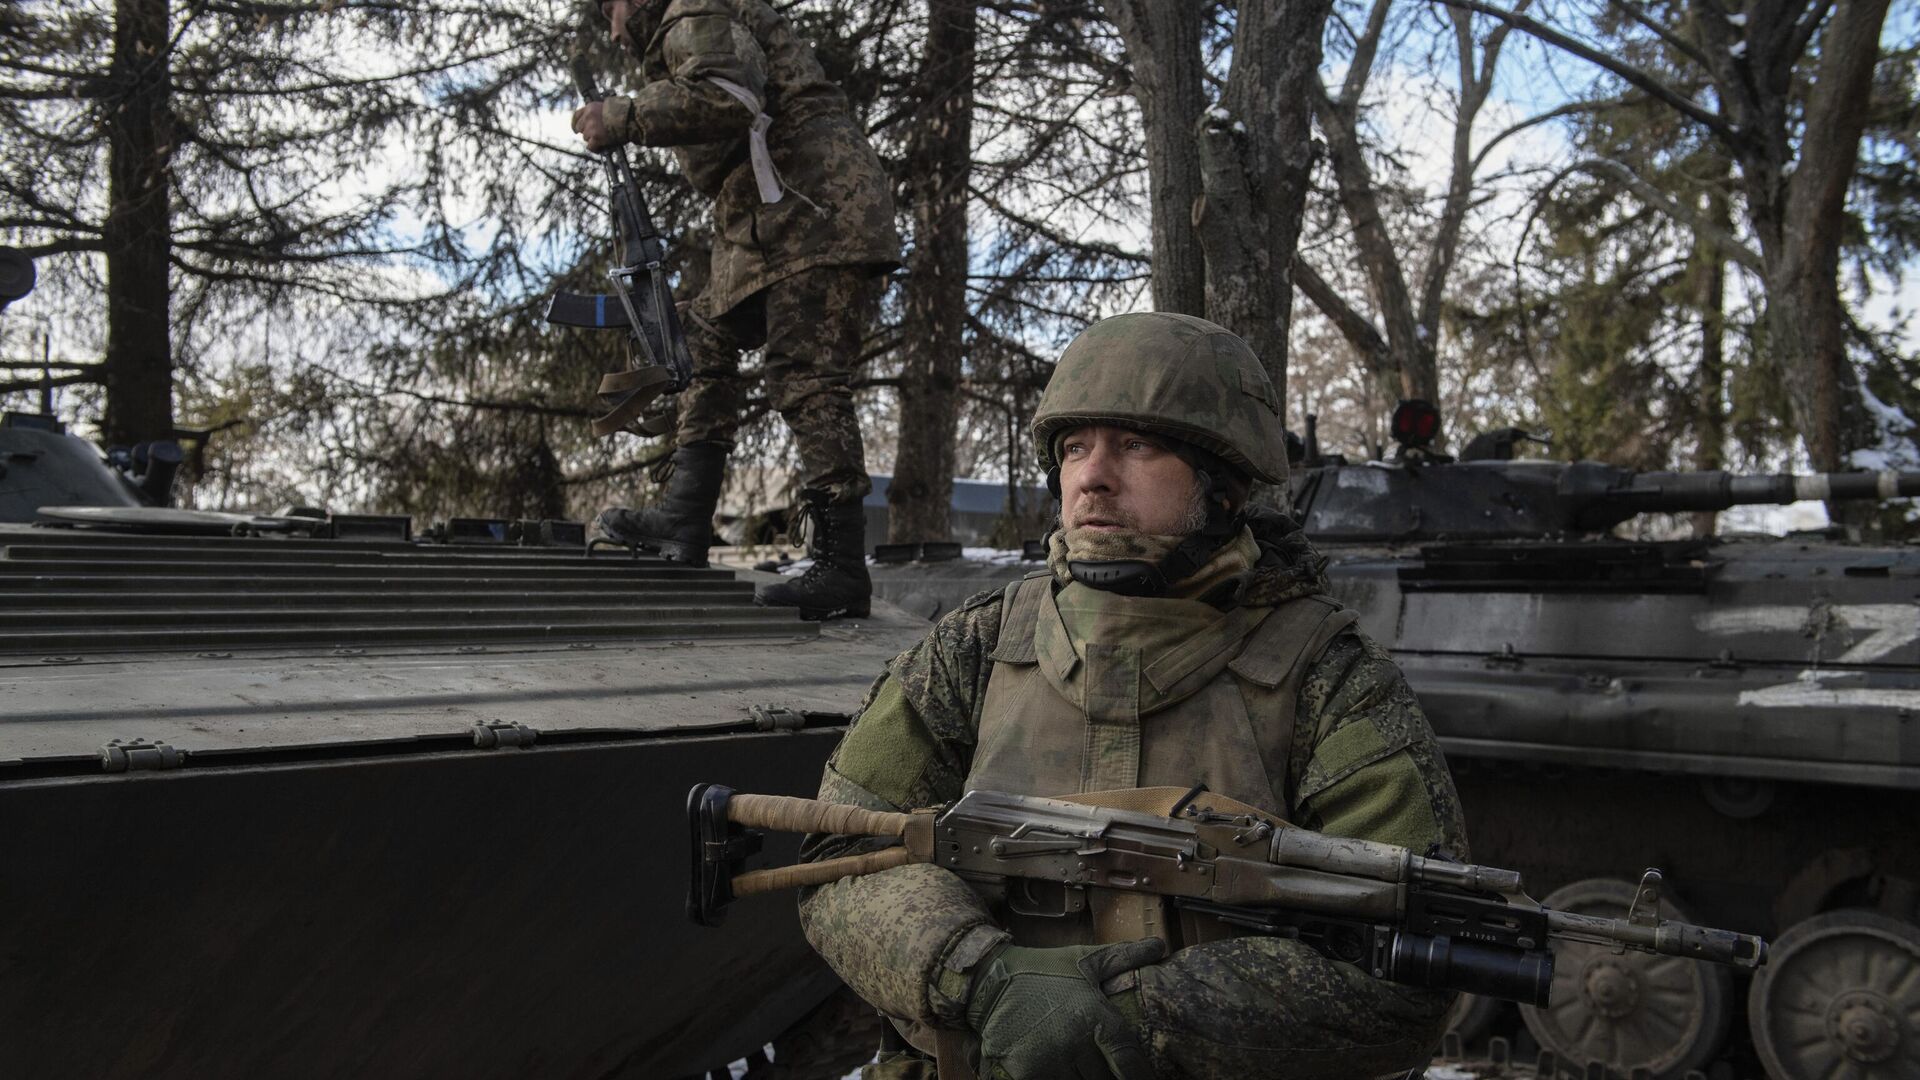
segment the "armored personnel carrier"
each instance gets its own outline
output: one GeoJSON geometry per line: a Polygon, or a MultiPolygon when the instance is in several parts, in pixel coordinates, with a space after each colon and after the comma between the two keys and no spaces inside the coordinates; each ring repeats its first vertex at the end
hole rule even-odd
{"type": "Polygon", "coordinates": [[[1548,906],[1618,914],[1644,861],[1666,869],[1670,904],[1681,915],[1762,934],[1775,943],[1767,966],[1744,987],[1703,966],[1573,947],[1560,954],[1551,1008],[1522,1010],[1526,1029],[1563,1069],[1678,1076],[1726,1057],[1738,1076],[1920,1078],[1920,597],[1920,549],[1847,543],[1834,533],[1638,543],[1609,532],[1638,513],[1716,511],[1740,504],[1920,495],[1920,473],[1753,477],[1714,472],[1637,473],[1600,464],[1511,460],[1516,431],[1480,439],[1458,462],[1425,451],[1421,434],[1434,426],[1419,402],[1395,416],[1398,462],[1353,464],[1320,455],[1310,436],[1295,481],[1294,512],[1325,555],[1335,590],[1404,668],[1450,758],[1465,807],[1477,859],[1523,869],[1548,906]]]}
{"type": "MultiPolygon", "coordinates": [[[[1423,448],[1438,418],[1415,404],[1396,417],[1399,461],[1352,463],[1319,452],[1311,435],[1295,448],[1293,511],[1323,555],[1335,593],[1360,613],[1364,631],[1391,649],[1423,704],[1458,779],[1477,861],[1520,869],[1549,906],[1620,917],[1645,866],[1665,868],[1668,915],[1759,933],[1776,942],[1767,967],[1746,985],[1706,966],[1572,946],[1560,951],[1552,1008],[1499,1016],[1495,1002],[1465,1002],[1459,1034],[1500,1032],[1508,1057],[1531,1040],[1564,1074],[1680,1077],[1725,1062],[1718,1075],[1786,1080],[1833,1076],[1920,1079],[1920,548],[1850,543],[1831,533],[1650,542],[1618,539],[1612,529],[1644,512],[1686,513],[1802,499],[1872,499],[1920,494],[1920,475],[1739,476],[1723,473],[1639,473],[1595,463],[1512,459],[1520,431],[1491,432],[1455,461],[1423,448]]],[[[1010,555],[1000,561],[931,559],[873,568],[877,590],[932,614],[1031,571],[1010,555]]]]}
{"type": "Polygon", "coordinates": [[[752,603],[752,585],[730,574],[589,549],[580,523],[455,520],[417,535],[409,518],[339,514],[218,514],[165,507],[171,444],[152,445],[117,467],[45,415],[13,415],[0,425],[0,813],[9,841],[0,865],[0,1077],[681,1077],[750,1055],[835,999],[838,982],[803,942],[790,898],[771,898],[724,933],[694,934],[685,926],[683,800],[693,782],[721,774],[768,791],[811,794],[825,758],[872,676],[926,626],[900,614],[824,627],[752,603]]]}

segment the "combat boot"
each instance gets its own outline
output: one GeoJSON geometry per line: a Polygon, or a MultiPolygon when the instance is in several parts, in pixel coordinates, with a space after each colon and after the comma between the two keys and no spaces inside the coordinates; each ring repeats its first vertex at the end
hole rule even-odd
{"type": "Polygon", "coordinates": [[[656,552],[666,559],[696,567],[708,566],[707,552],[713,535],[713,516],[718,502],[728,447],[719,442],[705,441],[678,446],[673,455],[673,467],[664,497],[658,506],[637,511],[624,508],[610,508],[601,512],[595,522],[598,533],[620,543],[656,552]]]}
{"type": "Polygon", "coordinates": [[[802,496],[811,526],[807,550],[814,564],[796,578],[758,586],[754,601],[762,606],[797,607],[802,619],[815,621],[838,617],[864,617],[869,614],[872,586],[865,560],[865,521],[860,502],[830,503],[826,491],[803,490],[802,496]]]}

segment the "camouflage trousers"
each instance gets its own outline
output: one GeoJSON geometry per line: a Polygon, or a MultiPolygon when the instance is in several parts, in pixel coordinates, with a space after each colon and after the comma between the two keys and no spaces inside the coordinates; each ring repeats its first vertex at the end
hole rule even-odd
{"type": "Polygon", "coordinates": [[[803,271],[776,282],[714,320],[686,312],[685,326],[695,377],[679,403],[678,444],[713,440],[733,446],[750,388],[740,369],[741,352],[765,346],[761,376],[769,403],[789,425],[800,460],[802,487],[827,491],[833,503],[859,502],[872,488],[849,382],[866,332],[875,314],[885,280],[863,267],[830,266],[803,271]]]}

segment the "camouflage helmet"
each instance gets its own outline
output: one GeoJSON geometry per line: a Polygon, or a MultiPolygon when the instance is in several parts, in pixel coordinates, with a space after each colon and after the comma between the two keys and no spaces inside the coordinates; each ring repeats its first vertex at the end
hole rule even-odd
{"type": "Polygon", "coordinates": [[[1038,458],[1049,470],[1059,464],[1053,443],[1062,432],[1089,424],[1111,425],[1165,435],[1212,453],[1257,479],[1279,485],[1287,480],[1286,445],[1279,398],[1258,358],[1242,339],[1215,323],[1182,314],[1143,312],[1104,318],[1081,332],[1064,351],[1042,396],[1031,427],[1038,458]]]}

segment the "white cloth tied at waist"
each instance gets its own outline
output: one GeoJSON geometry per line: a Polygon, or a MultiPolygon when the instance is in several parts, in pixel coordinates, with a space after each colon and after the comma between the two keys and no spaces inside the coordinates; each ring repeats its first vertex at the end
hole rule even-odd
{"type": "Polygon", "coordinates": [[[753,114],[754,119],[748,134],[750,162],[762,204],[778,203],[784,197],[785,189],[773,164],[766,136],[774,119],[763,108],[759,99],[745,87],[726,79],[709,76],[712,83],[737,100],[753,114]]]}

